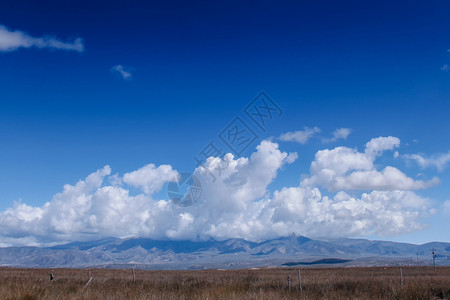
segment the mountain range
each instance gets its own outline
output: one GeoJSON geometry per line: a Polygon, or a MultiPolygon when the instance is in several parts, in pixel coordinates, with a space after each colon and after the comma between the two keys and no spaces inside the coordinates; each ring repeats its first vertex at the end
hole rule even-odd
{"type": "Polygon", "coordinates": [[[51,247],[10,247],[0,248],[0,266],[17,267],[62,268],[91,268],[95,267],[108,268],[174,269],[194,269],[217,268],[223,269],[290,266],[365,266],[388,265],[432,265],[432,248],[436,253],[436,265],[450,265],[450,243],[435,242],[419,245],[386,241],[376,241],[361,239],[342,238],[338,239],[312,239],[302,236],[290,236],[259,242],[253,242],[240,239],[197,241],[188,241],[156,240],[145,238],[107,238],[99,240],[86,242],[77,242],[51,247]]]}

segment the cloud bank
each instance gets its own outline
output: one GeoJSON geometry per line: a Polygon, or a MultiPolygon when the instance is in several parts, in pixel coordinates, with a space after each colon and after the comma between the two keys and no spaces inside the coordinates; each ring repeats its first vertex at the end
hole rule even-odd
{"type": "Polygon", "coordinates": [[[348,147],[339,147],[318,151],[311,165],[310,174],[302,179],[298,186],[286,187],[271,192],[268,187],[276,178],[279,172],[298,157],[296,153],[287,153],[280,150],[278,144],[270,141],[262,141],[250,157],[235,158],[232,154],[226,154],[223,158],[211,157],[193,172],[203,185],[200,201],[189,207],[178,207],[165,198],[159,199],[157,195],[179,173],[169,165],[159,165],[150,164],[122,176],[112,175],[110,167],[106,166],[73,185],[67,185],[48,202],[38,208],[20,202],[0,213],[0,239],[3,244],[26,245],[46,245],[81,240],[89,240],[110,236],[120,237],[137,236],[159,239],[193,240],[239,238],[256,241],[287,235],[293,233],[309,236],[335,236],[394,235],[424,228],[419,216],[430,212],[430,201],[413,192],[437,183],[414,180],[394,167],[386,166],[379,171],[373,162],[386,151],[394,150],[401,143],[396,137],[379,137],[368,142],[363,153],[348,147]],[[354,194],[354,190],[360,190],[359,195],[354,194]],[[211,172],[217,180],[211,180],[211,172]]]}
{"type": "Polygon", "coordinates": [[[33,47],[40,48],[45,48],[63,50],[80,52],[84,52],[84,46],[83,42],[81,38],[77,38],[72,42],[64,42],[60,40],[55,37],[48,36],[40,37],[33,37],[26,33],[18,30],[11,30],[4,26],[0,24],[0,52],[9,52],[17,50],[20,48],[29,48],[33,47]]]}

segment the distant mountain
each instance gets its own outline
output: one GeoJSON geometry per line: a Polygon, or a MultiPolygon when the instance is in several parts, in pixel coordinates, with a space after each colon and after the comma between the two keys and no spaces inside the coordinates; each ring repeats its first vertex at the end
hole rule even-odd
{"type": "Polygon", "coordinates": [[[239,239],[197,241],[163,241],[144,238],[130,238],[124,239],[108,238],[95,241],[71,243],[47,248],[31,247],[14,247],[0,248],[0,266],[23,267],[43,267],[47,268],[66,267],[94,267],[162,269],[242,268],[253,267],[324,265],[359,265],[363,266],[376,265],[431,265],[431,249],[435,247],[437,254],[436,265],[450,265],[450,243],[435,242],[421,245],[383,241],[376,241],[344,238],[338,239],[312,239],[301,236],[289,236],[257,243],[239,239]]]}

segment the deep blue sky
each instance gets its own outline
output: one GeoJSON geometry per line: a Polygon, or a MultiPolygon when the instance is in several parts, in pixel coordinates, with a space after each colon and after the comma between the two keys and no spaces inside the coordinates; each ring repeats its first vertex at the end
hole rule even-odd
{"type": "MultiPolygon", "coordinates": [[[[41,205],[68,183],[73,183],[107,164],[120,174],[134,170],[148,163],[168,163],[178,170],[192,170],[194,165],[193,157],[236,116],[242,116],[242,109],[263,89],[285,110],[282,118],[271,123],[266,133],[258,132],[262,139],[313,126],[320,127],[325,137],[339,127],[353,128],[347,141],[330,146],[317,140],[306,146],[290,143],[280,144],[285,151],[297,151],[301,159],[290,169],[280,175],[275,186],[297,185],[301,173],[306,173],[317,150],[342,144],[362,150],[365,143],[374,137],[392,135],[402,139],[402,153],[423,153],[429,155],[449,152],[450,73],[441,70],[442,65],[450,64],[450,22],[448,1],[338,1],[148,1],[27,1],[3,1],[0,10],[0,25],[38,37],[50,34],[64,41],[79,37],[84,40],[84,53],[32,48],[0,53],[0,209],[4,210],[19,198],[32,205],[41,205]],[[109,70],[119,64],[132,67],[132,80],[121,80],[109,70]]],[[[441,203],[448,199],[449,170],[436,174],[442,179],[442,185],[418,193],[441,203]]],[[[392,163],[412,177],[423,169],[397,161],[392,163]]],[[[410,241],[423,241],[427,232],[403,239],[410,241]]]]}

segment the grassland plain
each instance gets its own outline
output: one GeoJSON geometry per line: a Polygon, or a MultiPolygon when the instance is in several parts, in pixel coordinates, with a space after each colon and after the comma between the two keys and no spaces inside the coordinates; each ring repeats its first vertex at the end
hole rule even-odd
{"type": "Polygon", "coordinates": [[[401,284],[399,267],[361,267],[357,268],[301,268],[302,292],[299,288],[298,268],[275,268],[228,270],[203,270],[155,271],[135,270],[135,281],[132,269],[53,269],[54,280],[50,281],[51,269],[34,269],[0,268],[0,299],[7,299],[208,299],[450,299],[450,267],[440,267],[435,271],[430,267],[402,267],[403,279],[403,289],[401,284]],[[88,284],[91,273],[92,281],[88,284]],[[288,281],[290,276],[290,286],[288,281]]]}

